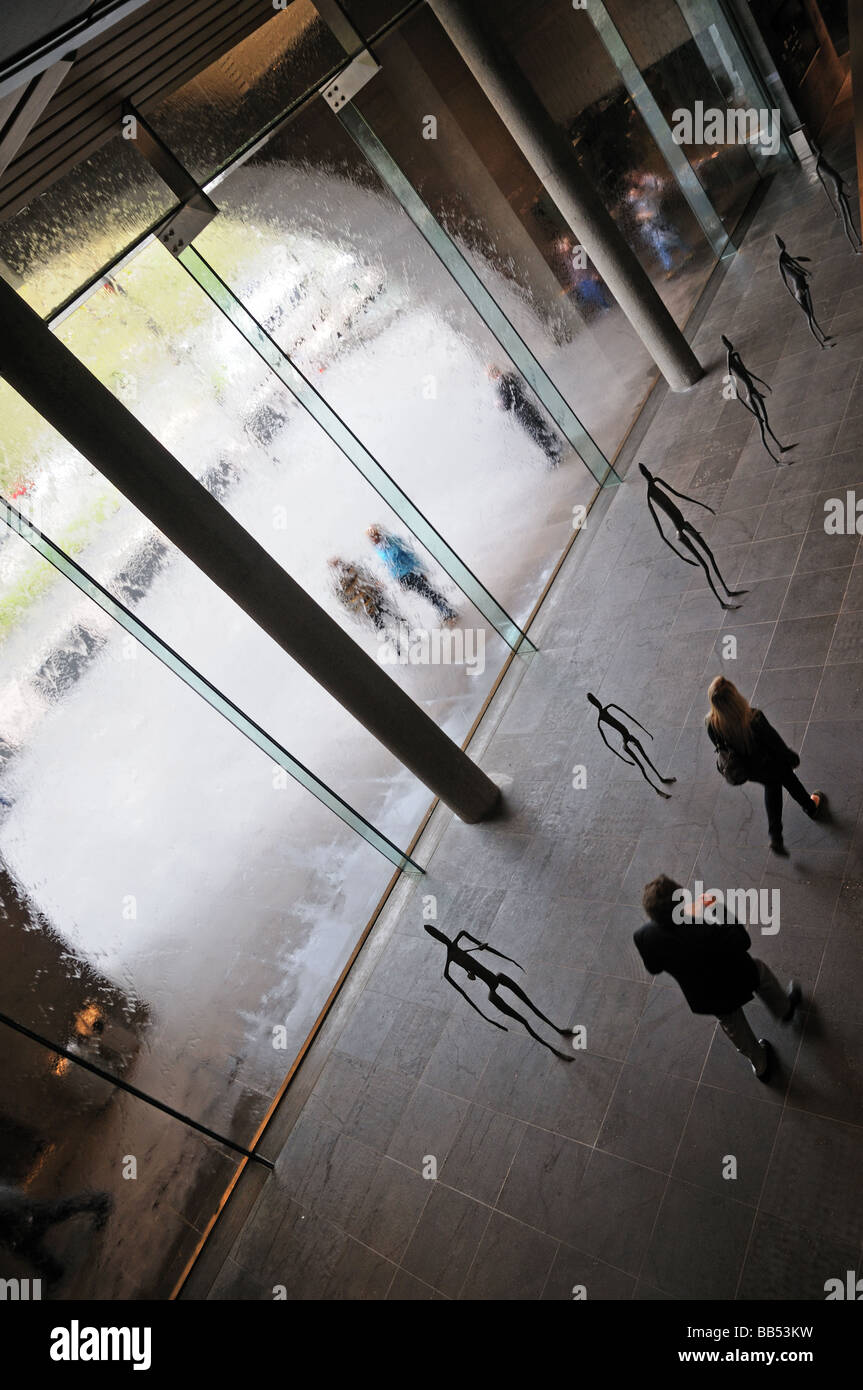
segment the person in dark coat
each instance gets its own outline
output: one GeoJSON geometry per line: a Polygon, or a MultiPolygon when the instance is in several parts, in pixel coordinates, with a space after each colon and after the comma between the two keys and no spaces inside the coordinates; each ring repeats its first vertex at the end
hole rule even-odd
{"type": "Polygon", "coordinates": [[[495,384],[498,403],[506,412],[511,412],[522,428],[544,452],[550,469],[558,467],[563,451],[563,443],[559,435],[547,425],[540,411],[528,398],[521,380],[515,371],[502,371],[496,364],[488,367],[488,376],[495,384]]]}
{"type": "Polygon", "coordinates": [[[708,735],[722,758],[732,755],[739,769],[739,782],[752,781],[763,785],[771,851],[787,857],[782,828],[782,794],[783,787],[811,820],[823,814],[826,804],[825,793],[818,791],[809,794],[794,772],[800,761],[799,755],[788,748],[761,710],[754,709],[732,683],[720,675],[710,684],[709,691],[710,709],[705,718],[708,735]]]}
{"type": "Polygon", "coordinates": [[[706,905],[697,904],[689,918],[682,915],[682,887],[663,874],[646,885],[641,902],[650,920],[635,932],[633,939],[646,969],[651,975],[667,972],[677,981],[693,1014],[714,1014],[724,1032],[749,1061],[758,1080],[768,1082],[774,1054],[767,1039],[756,1039],[742,1008],[757,994],[775,1017],[785,1024],[791,1021],[801,1000],[800,986],[793,980],[785,992],[767,965],[749,954],[751,941],[747,931],[739,922],[712,920],[706,905]]]}

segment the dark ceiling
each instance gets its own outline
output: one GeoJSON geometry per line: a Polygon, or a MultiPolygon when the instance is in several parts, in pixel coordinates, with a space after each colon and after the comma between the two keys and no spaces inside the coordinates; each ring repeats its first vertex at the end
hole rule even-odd
{"type": "MultiPolygon", "coordinates": [[[[75,48],[75,60],[0,179],[0,221],[8,218],[120,130],[123,100],[129,99],[145,114],[171,91],[183,85],[276,14],[274,7],[260,0],[149,0],[107,29],[75,48]]],[[[38,7],[40,35],[33,22],[35,6],[13,6],[16,16],[4,16],[0,25],[0,68],[12,56],[85,12],[103,14],[107,6],[82,6],[79,0],[54,0],[38,7]]],[[[62,45],[56,51],[56,57],[71,55],[62,45]]],[[[0,106],[0,130],[2,134],[4,108],[0,106]]]]}

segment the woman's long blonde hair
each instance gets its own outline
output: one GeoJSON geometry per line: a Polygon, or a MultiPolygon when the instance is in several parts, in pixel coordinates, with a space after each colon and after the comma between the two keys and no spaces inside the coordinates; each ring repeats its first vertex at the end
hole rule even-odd
{"type": "Polygon", "coordinates": [[[751,752],[753,741],[751,725],[755,712],[746,699],[733,684],[723,676],[718,676],[711,682],[708,692],[711,707],[705,719],[726,745],[741,752],[751,752]]]}

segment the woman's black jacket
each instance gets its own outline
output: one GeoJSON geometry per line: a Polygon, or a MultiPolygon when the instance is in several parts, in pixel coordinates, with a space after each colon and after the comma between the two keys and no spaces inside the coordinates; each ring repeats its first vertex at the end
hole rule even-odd
{"type": "MultiPolygon", "coordinates": [[[[800,761],[799,755],[789,748],[767,719],[761,710],[755,709],[750,727],[753,743],[750,751],[735,747],[735,752],[746,759],[749,768],[748,780],[763,783],[781,781],[784,774],[798,766],[800,761]]],[[[726,746],[707,717],[706,724],[708,734],[714,745],[719,749],[726,746]]]]}

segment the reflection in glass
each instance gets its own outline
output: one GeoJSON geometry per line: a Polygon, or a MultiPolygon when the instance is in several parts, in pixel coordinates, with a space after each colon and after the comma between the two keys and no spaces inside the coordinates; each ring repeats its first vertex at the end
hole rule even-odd
{"type": "MultiPolygon", "coordinates": [[[[541,4],[541,0],[477,0],[490,24],[499,32],[552,116],[568,135],[581,165],[600,192],[610,212],[678,323],[683,326],[715,263],[715,257],[695,217],[608,54],[586,10],[541,4]]],[[[539,200],[539,217],[548,212],[548,200],[539,200]]]]}
{"type": "MultiPolygon", "coordinates": [[[[167,1299],[196,1249],[224,1191],[236,1174],[238,1156],[180,1123],[0,1024],[0,1278],[42,1281],[26,1288],[30,1299],[167,1299]]],[[[60,978],[65,1009],[86,1008],[88,985],[68,973],[60,978]]],[[[24,956],[21,967],[35,960],[24,956]]]]}
{"type": "MultiPolygon", "coordinates": [[[[700,101],[704,109],[718,109],[724,113],[728,106],[749,106],[736,71],[733,80],[725,67],[721,68],[724,79],[721,89],[703,55],[711,50],[718,56],[716,26],[708,36],[709,47],[694,37],[675,0],[651,0],[649,11],[627,0],[606,0],[606,7],[636,63],[668,126],[673,126],[675,110],[695,111],[695,103],[700,101]]],[[[728,231],[732,231],[758,180],[755,165],[746,144],[679,145],[728,231]]]]}

